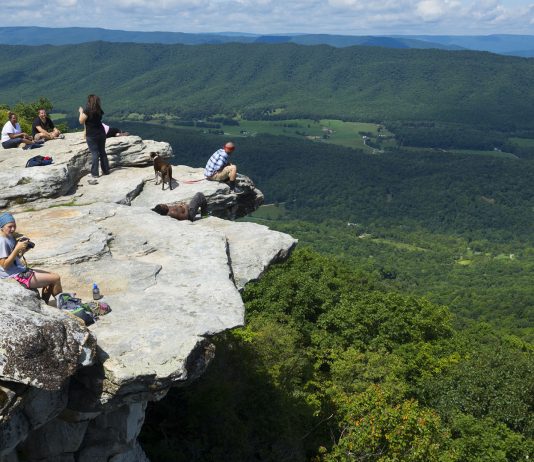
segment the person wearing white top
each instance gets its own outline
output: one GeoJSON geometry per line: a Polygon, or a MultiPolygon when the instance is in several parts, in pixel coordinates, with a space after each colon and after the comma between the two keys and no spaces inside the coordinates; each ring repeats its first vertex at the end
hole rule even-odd
{"type": "Polygon", "coordinates": [[[32,137],[22,131],[16,114],[12,112],[8,112],[8,120],[2,129],[1,135],[1,139],[2,147],[6,149],[18,147],[20,144],[24,144],[24,150],[30,146],[35,144],[32,137]]]}

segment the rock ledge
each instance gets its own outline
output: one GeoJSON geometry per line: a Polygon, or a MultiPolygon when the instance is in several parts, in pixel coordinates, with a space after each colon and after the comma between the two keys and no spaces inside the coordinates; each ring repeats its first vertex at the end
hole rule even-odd
{"type": "Polygon", "coordinates": [[[238,179],[245,193],[238,196],[229,193],[227,185],[210,181],[184,182],[202,178],[202,169],[183,166],[173,167],[178,186],[171,191],[156,186],[148,155],[154,151],[169,159],[173,152],[167,143],[143,140],[134,136],[111,140],[107,147],[113,171],[93,186],[87,183],[89,152],[80,134],[68,134],[64,140],[47,142],[43,148],[29,151],[0,149],[0,207],[16,214],[18,229],[37,244],[27,255],[29,265],[61,273],[64,291],[74,292],[85,301],[90,299],[92,282],[97,282],[112,311],[88,329],[68,315],[44,304],[34,293],[9,280],[0,280],[0,462],[18,462],[21,453],[28,462],[148,461],[137,441],[147,401],[162,399],[172,386],[187,384],[203,373],[215,353],[209,339],[212,335],[243,324],[244,308],[240,293],[247,282],[258,278],[273,262],[286,259],[296,243],[292,237],[252,223],[227,221],[253,211],[263,202],[263,195],[246,176],[238,179]],[[187,201],[199,190],[207,196],[212,217],[194,222],[181,222],[150,212],[155,204],[187,201]],[[24,168],[27,158],[37,154],[53,156],[53,166],[24,168]]]}

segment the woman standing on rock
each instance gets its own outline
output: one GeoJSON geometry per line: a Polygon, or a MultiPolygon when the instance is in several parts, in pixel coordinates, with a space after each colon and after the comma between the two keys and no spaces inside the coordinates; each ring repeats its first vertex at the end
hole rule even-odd
{"type": "Polygon", "coordinates": [[[102,117],[104,113],[101,108],[100,99],[97,95],[90,94],[87,99],[87,104],[85,108],[79,107],[79,120],[80,124],[85,124],[86,132],[86,141],[92,156],[91,174],[92,178],[88,184],[98,184],[97,179],[99,175],[99,160],[103,175],[109,175],[109,163],[105,149],[106,135],[102,122],[102,117]]]}
{"type": "Polygon", "coordinates": [[[43,288],[42,293],[42,298],[47,304],[51,295],[55,296],[62,292],[62,287],[60,277],[58,274],[36,269],[30,269],[22,262],[20,257],[29,249],[35,247],[28,238],[23,238],[15,239],[14,234],[16,230],[16,223],[14,217],[9,213],[2,213],[0,216],[0,279],[13,278],[28,289],[32,289],[43,288]]]}

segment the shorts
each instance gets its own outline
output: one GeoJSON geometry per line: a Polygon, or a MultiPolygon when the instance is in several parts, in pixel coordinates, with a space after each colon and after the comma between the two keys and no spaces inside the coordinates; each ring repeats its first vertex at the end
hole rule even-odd
{"type": "Polygon", "coordinates": [[[226,166],[220,171],[208,178],[208,180],[215,181],[225,181],[229,180],[230,170],[231,172],[231,166],[226,166]]]}
{"type": "Polygon", "coordinates": [[[32,278],[34,275],[34,271],[29,269],[29,270],[20,273],[12,277],[16,280],[22,285],[29,289],[30,289],[30,282],[32,278]]]}

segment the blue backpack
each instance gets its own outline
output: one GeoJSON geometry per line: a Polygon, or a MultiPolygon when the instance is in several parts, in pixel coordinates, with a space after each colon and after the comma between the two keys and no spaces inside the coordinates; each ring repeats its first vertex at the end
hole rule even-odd
{"type": "Polygon", "coordinates": [[[49,165],[53,163],[53,159],[50,157],[44,157],[40,155],[38,155],[29,159],[26,164],[26,167],[30,167],[39,166],[49,165]]]}

